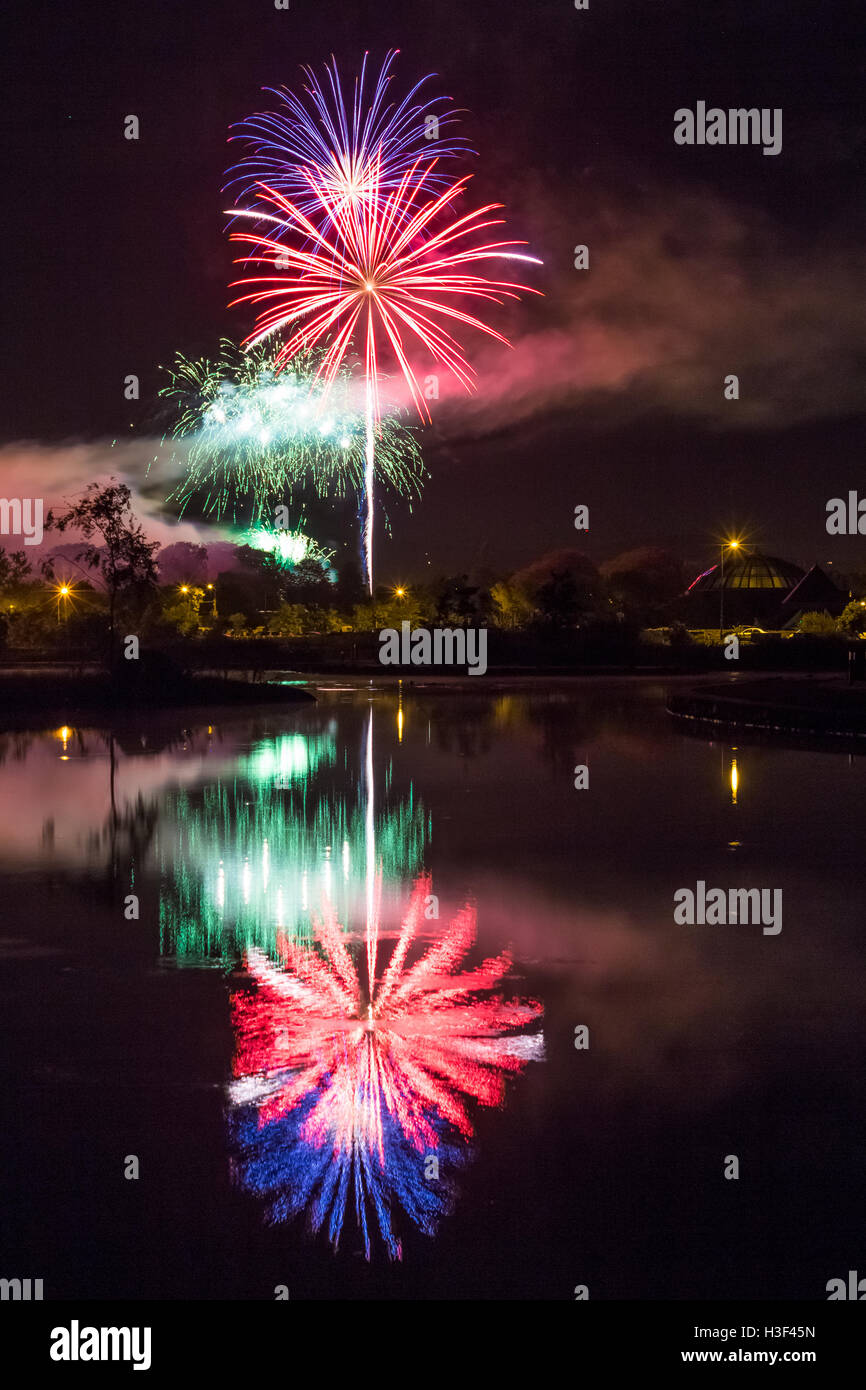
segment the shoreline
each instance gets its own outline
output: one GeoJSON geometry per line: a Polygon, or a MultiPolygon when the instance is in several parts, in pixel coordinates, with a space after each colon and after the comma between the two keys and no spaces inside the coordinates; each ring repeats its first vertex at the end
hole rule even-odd
{"type": "Polygon", "coordinates": [[[707,684],[705,688],[671,696],[666,705],[669,714],[678,721],[688,722],[693,728],[733,729],[762,734],[776,734],[796,737],[858,740],[866,738],[866,686],[850,685],[841,678],[822,675],[783,676],[750,678],[732,687],[707,684]]]}
{"type": "Polygon", "coordinates": [[[113,720],[133,715],[188,712],[195,709],[235,711],[244,708],[272,708],[277,705],[315,704],[315,694],[299,685],[281,685],[209,676],[182,676],[137,682],[113,680],[105,673],[70,676],[30,671],[18,673],[8,670],[0,671],[0,732],[46,723],[79,724],[85,721],[113,720]]]}
{"type": "Polygon", "coordinates": [[[236,670],[231,676],[210,671],[187,675],[140,671],[142,680],[116,679],[92,668],[86,672],[35,663],[29,666],[0,668],[0,732],[45,724],[114,721],[143,714],[233,712],[315,704],[320,694],[376,690],[435,695],[484,696],[494,691],[566,691],[588,686],[657,684],[670,689],[664,705],[673,718],[694,730],[720,728],[805,736],[866,737],[866,686],[850,686],[839,674],[809,672],[731,672],[721,679],[718,671],[686,671],[655,667],[602,666],[567,670],[560,668],[489,668],[482,678],[459,672],[413,671],[409,677],[392,668],[305,671],[289,668],[236,670]]]}

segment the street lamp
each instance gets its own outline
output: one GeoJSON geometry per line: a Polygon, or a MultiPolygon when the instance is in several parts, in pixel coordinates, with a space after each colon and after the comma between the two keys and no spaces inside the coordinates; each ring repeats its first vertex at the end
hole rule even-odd
{"type": "Polygon", "coordinates": [[[720,569],[720,602],[719,635],[720,643],[724,638],[724,571],[725,551],[728,549],[735,551],[739,548],[740,542],[736,539],[721,543],[720,551],[721,558],[720,569]]]}
{"type": "MultiPolygon", "coordinates": [[[[71,592],[71,587],[67,584],[63,583],[56,587],[55,592],[57,599],[57,622],[60,623],[61,619],[61,603],[68,604],[71,592]]],[[[68,609],[64,609],[64,617],[68,613],[68,609]]]]}

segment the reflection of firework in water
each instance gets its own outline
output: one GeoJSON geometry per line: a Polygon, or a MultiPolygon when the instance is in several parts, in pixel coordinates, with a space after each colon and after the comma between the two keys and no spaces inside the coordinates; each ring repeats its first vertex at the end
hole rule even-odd
{"type": "Polygon", "coordinates": [[[395,947],[381,977],[376,974],[377,921],[367,932],[368,985],[364,990],[335,914],[329,909],[315,922],[317,949],[279,939],[280,969],[255,948],[247,951],[246,964],[257,988],[237,993],[232,1004],[238,1043],[230,1098],[236,1113],[234,1132],[240,1155],[237,1174],[244,1186],[269,1200],[271,1220],[285,1220],[307,1209],[314,1231],[325,1226],[336,1249],[351,1196],[367,1259],[371,1249],[372,1217],[392,1258],[402,1253],[392,1220],[399,1209],[428,1236],[454,1200],[453,1171],[466,1161],[473,1128],[469,1105],[500,1106],[505,1100],[505,1079],[542,1055],[543,1035],[525,1030],[540,1018],[542,1006],[534,1001],[506,1000],[497,992],[512,964],[507,951],[468,972],[459,968],[475,939],[475,911],[467,905],[414,964],[408,964],[423,918],[431,881],[423,875],[416,883],[395,947]]]}
{"type": "MultiPolygon", "coordinates": [[[[321,494],[340,496],[363,485],[365,465],[365,420],[363,410],[353,403],[350,371],[343,372],[325,405],[323,385],[316,383],[317,355],[301,354],[276,374],[276,352],[265,346],[243,353],[223,338],[217,359],[190,359],[179,353],[160,394],[173,402],[177,415],[171,437],[188,441],[185,476],[171,494],[183,512],[195,496],[206,513],[237,518],[238,511],[249,510],[258,519],[291,489],[311,484],[321,494]]],[[[424,470],[413,431],[400,425],[393,414],[382,417],[377,462],[380,480],[399,494],[419,493],[424,470]]]]}
{"type": "MultiPolygon", "coordinates": [[[[245,949],[254,945],[273,955],[278,933],[310,939],[309,907],[325,895],[347,919],[354,919],[364,900],[369,793],[360,803],[336,787],[338,755],[332,727],[326,720],[316,732],[271,735],[257,742],[247,756],[235,762],[216,779],[199,787],[177,789],[167,796],[153,845],[161,868],[160,933],[162,952],[182,963],[215,962],[227,968],[234,966],[245,949]]],[[[429,836],[429,815],[410,786],[403,793],[395,786],[383,794],[373,827],[378,868],[386,901],[396,906],[399,879],[420,869],[429,836]]]]}

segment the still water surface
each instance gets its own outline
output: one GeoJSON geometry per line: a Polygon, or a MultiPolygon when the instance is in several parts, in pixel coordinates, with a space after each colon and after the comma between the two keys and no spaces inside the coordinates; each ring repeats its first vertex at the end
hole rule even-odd
{"type": "Polygon", "coordinates": [[[585,1284],[591,1298],[818,1298],[864,1256],[863,1123],[865,1088],[863,836],[866,763],[845,753],[714,742],[685,734],[664,712],[664,687],[645,681],[476,689],[366,687],[323,681],[315,704],[227,715],[138,718],[112,729],[67,729],[0,735],[0,959],[0,1062],[6,1111],[1,1140],[4,1276],[43,1277],[47,1297],[271,1298],[280,1284],[295,1298],[570,1298],[585,1284]],[[677,926],[672,895],[696,885],[782,889],[783,931],[770,937],[757,925],[677,926]],[[574,789],[576,766],[589,767],[589,788],[574,789]],[[734,1154],[740,1178],[724,1178],[734,1154]]]}

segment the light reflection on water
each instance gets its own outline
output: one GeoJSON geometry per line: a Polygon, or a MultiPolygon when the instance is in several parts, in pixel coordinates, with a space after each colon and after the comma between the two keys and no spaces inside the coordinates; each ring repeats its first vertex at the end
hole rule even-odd
{"type": "MultiPolygon", "coordinates": [[[[460,1233],[476,1260],[495,1264],[505,1231],[480,1221],[477,1186],[499,1171],[499,1204],[532,1209],[549,1262],[526,1275],[530,1289],[583,1281],[593,1222],[616,1224],[629,1191],[648,1185],[644,1215],[677,1296],[713,1291],[711,1272],[696,1286],[686,1218],[678,1237],[678,1203],[690,1204],[693,1228],[728,1222],[721,1197],[698,1199],[699,1179],[672,1177],[683,1162],[717,1164],[735,1144],[766,1146],[781,1126],[798,1202],[807,1204],[840,1268],[847,1268],[839,1212],[854,1210],[855,1173],[844,1158],[860,1100],[851,1061],[862,1057],[862,762],[840,754],[687,738],[667,719],[658,687],[597,686],[562,690],[324,692],[317,707],[242,716],[184,729],[166,720],[141,720],[113,732],[69,728],[0,737],[1,866],[11,921],[0,947],[5,961],[55,959],[123,972],[133,946],[159,967],[144,987],[132,1048],[145,1075],[181,1086],[198,1042],[179,1015],[180,1061],[148,1054],[148,1013],[167,980],[207,975],[223,992],[207,996],[233,1039],[217,1076],[225,1111],[222,1151],[203,1153],[197,1132],[156,1134],[156,1141],[232,1172],[245,1220],[276,1225],[284,1239],[338,1251],[419,1261],[418,1237],[460,1233]],[[687,928],[673,924],[673,892],[696,882],[784,889],[784,930],[775,940],[747,927],[687,928]],[[79,906],[56,929],[44,914],[27,918],[27,894],[66,884],[79,906]],[[584,1195],[570,1174],[580,1164],[611,1172],[609,1199],[584,1195]],[[842,1120],[827,1081],[844,1068],[854,1077],[842,1120]],[[832,1134],[834,1207],[817,1137],[832,1134]],[[498,1146],[508,1153],[514,1196],[502,1195],[498,1146]],[[127,894],[140,896],[140,919],[116,923],[127,894]],[[549,1245],[578,1209],[580,1238],[549,1245]],[[575,790],[576,766],[589,767],[589,789],[575,790]],[[577,1026],[590,1031],[586,1052],[572,1045],[577,1026]]],[[[789,1198],[752,1169],[750,1222],[779,1221],[760,1266],[775,1295],[816,1296],[781,1235],[789,1198]]],[[[646,1296],[630,1230],[593,1276],[609,1296],[646,1296]]],[[[72,1048],[69,1085],[93,1066],[84,1039],[72,1048]]],[[[98,1078],[111,1085],[112,1059],[100,1053],[98,1078]]],[[[519,1283],[520,1259],[506,1265],[519,1283]]]]}

